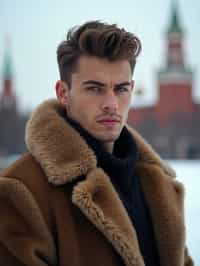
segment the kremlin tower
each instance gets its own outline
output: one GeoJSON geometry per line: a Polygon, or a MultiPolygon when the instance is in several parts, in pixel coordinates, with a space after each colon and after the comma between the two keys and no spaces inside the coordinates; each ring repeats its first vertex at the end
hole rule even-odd
{"type": "Polygon", "coordinates": [[[129,113],[128,123],[138,130],[164,158],[200,158],[200,122],[200,104],[195,103],[192,98],[193,82],[193,72],[187,64],[184,48],[184,31],[180,19],[177,5],[174,3],[171,10],[170,22],[166,32],[166,42],[165,67],[159,70],[157,75],[158,97],[158,101],[154,106],[148,107],[132,108],[129,113]]]}
{"type": "Polygon", "coordinates": [[[10,46],[7,40],[7,45],[4,57],[2,76],[3,78],[2,90],[0,90],[0,108],[1,110],[4,109],[16,110],[16,98],[13,89],[13,74],[12,61],[9,46],[10,46]]]}
{"type": "Polygon", "coordinates": [[[24,136],[24,132],[25,124],[27,119],[27,115],[18,113],[17,104],[14,88],[13,70],[12,59],[10,51],[10,46],[7,40],[7,44],[3,60],[3,67],[1,73],[2,75],[0,87],[0,158],[23,153],[25,150],[24,136]]]}
{"type": "Polygon", "coordinates": [[[184,32],[181,25],[178,13],[177,7],[174,5],[172,9],[171,20],[168,30],[166,34],[167,51],[166,56],[166,64],[164,69],[160,70],[158,74],[159,98],[159,102],[157,111],[159,115],[158,116],[159,122],[163,124],[167,123],[175,114],[180,113],[191,113],[195,111],[195,104],[193,103],[192,96],[193,74],[190,68],[186,65],[185,61],[184,44],[184,32]]]}

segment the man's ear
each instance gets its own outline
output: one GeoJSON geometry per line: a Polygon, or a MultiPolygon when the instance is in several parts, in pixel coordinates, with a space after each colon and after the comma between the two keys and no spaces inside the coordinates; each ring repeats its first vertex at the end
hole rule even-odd
{"type": "Polygon", "coordinates": [[[58,101],[64,105],[66,105],[68,98],[68,90],[69,90],[68,86],[64,81],[60,80],[59,79],[56,83],[55,87],[56,93],[56,94],[58,101]]]}

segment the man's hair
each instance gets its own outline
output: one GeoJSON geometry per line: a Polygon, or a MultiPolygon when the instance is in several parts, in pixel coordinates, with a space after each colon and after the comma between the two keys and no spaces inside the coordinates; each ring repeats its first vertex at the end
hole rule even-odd
{"type": "Polygon", "coordinates": [[[77,64],[79,59],[81,55],[85,55],[94,56],[101,58],[105,58],[111,61],[121,60],[124,59],[129,61],[131,68],[132,75],[133,73],[137,57],[141,50],[141,42],[135,35],[120,28],[115,24],[111,24],[103,23],[99,21],[91,21],[77,27],[70,29],[65,40],[61,42],[57,49],[57,58],[61,80],[65,81],[71,87],[71,75],[76,69],[77,64]]]}

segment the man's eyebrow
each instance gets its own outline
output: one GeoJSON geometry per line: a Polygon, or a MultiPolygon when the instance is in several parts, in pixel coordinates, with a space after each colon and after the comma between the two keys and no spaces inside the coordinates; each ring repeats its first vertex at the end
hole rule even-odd
{"type": "MultiPolygon", "coordinates": [[[[83,84],[86,85],[95,85],[103,87],[107,86],[106,85],[105,83],[94,80],[86,80],[88,81],[84,81],[83,84]]],[[[131,85],[131,82],[125,81],[127,82],[122,82],[114,85],[114,87],[129,86],[131,85]]]]}
{"type": "Polygon", "coordinates": [[[131,82],[121,82],[123,83],[115,84],[114,87],[130,86],[131,84],[131,82]]]}
{"type": "Polygon", "coordinates": [[[83,84],[86,85],[93,85],[102,86],[106,86],[106,84],[95,80],[86,80],[88,81],[84,81],[83,84]]]}

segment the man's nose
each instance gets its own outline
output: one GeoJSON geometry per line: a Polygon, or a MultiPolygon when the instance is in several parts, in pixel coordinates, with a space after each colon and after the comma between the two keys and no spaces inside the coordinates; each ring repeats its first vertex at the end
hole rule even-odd
{"type": "Polygon", "coordinates": [[[111,92],[107,93],[106,95],[104,95],[102,103],[102,107],[103,111],[108,112],[116,112],[118,108],[118,101],[117,96],[113,93],[115,92],[111,92]]]}

